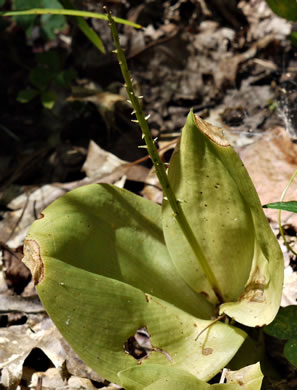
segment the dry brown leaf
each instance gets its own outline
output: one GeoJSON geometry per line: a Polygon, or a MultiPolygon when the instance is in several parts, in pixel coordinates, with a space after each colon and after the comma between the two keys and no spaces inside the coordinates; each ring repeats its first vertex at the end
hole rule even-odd
{"type": "MultiPolygon", "coordinates": [[[[256,142],[246,147],[240,152],[240,156],[243,161],[256,188],[262,204],[272,203],[280,201],[281,195],[288,183],[292,175],[297,168],[297,145],[292,142],[286,130],[280,127],[277,127],[269,131],[267,131],[256,142]]],[[[282,212],[282,222],[289,222],[297,227],[297,215],[292,213],[282,212]]],[[[297,200],[297,185],[292,184],[287,193],[285,200],[297,200]]],[[[266,214],[273,222],[277,222],[278,211],[274,210],[265,210],[266,214]]]]}
{"type": "Polygon", "coordinates": [[[40,348],[50,359],[56,367],[61,367],[66,358],[66,354],[57,336],[57,330],[52,324],[51,320],[47,319],[31,328],[27,325],[18,325],[0,329],[0,369],[2,369],[1,381],[0,384],[9,389],[16,389],[21,379],[23,370],[23,363],[33,348],[40,348]]]}
{"type": "Polygon", "coordinates": [[[5,388],[14,390],[19,384],[23,374],[23,365],[26,358],[34,348],[38,348],[42,350],[51,361],[57,370],[49,371],[46,377],[49,382],[53,380],[57,385],[48,387],[55,388],[66,384],[63,380],[61,383],[61,375],[59,373],[65,364],[69,373],[72,375],[71,364],[67,365],[68,362],[77,361],[81,368],[76,371],[86,377],[102,382],[104,379],[83,364],[71,348],[62,337],[52,322],[48,317],[30,327],[28,324],[15,326],[11,326],[7,328],[0,328],[0,368],[2,372],[0,383],[5,388]]]}
{"type": "Polygon", "coordinates": [[[4,214],[4,218],[0,225],[2,235],[0,239],[13,249],[21,245],[29,227],[42,211],[52,202],[69,191],[81,186],[97,182],[113,184],[118,181],[125,175],[129,180],[144,181],[147,175],[149,170],[145,167],[121,160],[111,153],[107,152],[91,141],[87,159],[84,168],[89,176],[81,180],[65,184],[57,183],[45,185],[35,190],[28,191],[11,201],[7,206],[14,211],[9,211],[4,214]]]}

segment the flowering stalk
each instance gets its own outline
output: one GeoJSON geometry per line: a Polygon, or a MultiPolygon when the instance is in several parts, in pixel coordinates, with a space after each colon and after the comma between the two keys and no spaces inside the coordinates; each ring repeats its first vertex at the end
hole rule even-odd
{"type": "Polygon", "coordinates": [[[116,50],[114,51],[117,55],[122,74],[125,82],[124,85],[127,91],[129,97],[129,101],[132,105],[137,119],[133,121],[138,123],[141,129],[148,153],[154,165],[156,173],[163,190],[164,195],[164,199],[168,201],[173,211],[173,214],[183,233],[190,245],[206,277],[213,289],[219,301],[222,302],[222,295],[218,288],[218,283],[191,228],[180,205],[181,201],[177,200],[169,182],[168,177],[164,165],[161,160],[147,123],[148,116],[144,115],[139,99],[135,94],[130,74],[124,53],[120,45],[119,38],[115,22],[110,12],[105,6],[107,14],[116,50]]]}

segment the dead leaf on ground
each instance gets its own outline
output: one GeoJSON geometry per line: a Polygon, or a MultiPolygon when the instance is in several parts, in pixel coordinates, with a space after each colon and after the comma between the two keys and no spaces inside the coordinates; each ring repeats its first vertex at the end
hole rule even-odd
{"type": "Polygon", "coordinates": [[[22,246],[14,250],[10,248],[4,244],[0,243],[0,247],[2,247],[5,278],[8,287],[18,294],[22,292],[31,279],[31,274],[28,268],[24,265],[25,264],[21,261],[23,257],[22,246]]]}
{"type": "MultiPolygon", "coordinates": [[[[287,185],[292,175],[297,168],[297,145],[293,143],[285,129],[280,127],[277,127],[269,131],[266,131],[261,138],[254,143],[241,150],[240,155],[251,177],[263,205],[268,203],[277,202],[280,200],[283,191],[287,185]]],[[[282,223],[289,222],[297,227],[297,215],[292,213],[282,212],[282,223]]],[[[297,186],[293,182],[287,193],[285,200],[297,200],[297,186]]],[[[266,215],[274,222],[277,222],[278,210],[265,210],[266,215]]]]}
{"type": "MultiPolygon", "coordinates": [[[[2,372],[0,383],[3,386],[12,390],[16,389],[21,380],[23,373],[23,368],[24,362],[33,349],[37,348],[41,349],[57,369],[61,371],[65,365],[67,366],[67,361],[72,359],[79,360],[74,351],[69,347],[65,350],[66,343],[49,318],[46,318],[31,327],[28,324],[15,326],[0,329],[0,368],[2,372]]],[[[84,369],[85,377],[90,377],[99,382],[103,382],[104,378],[93,372],[89,369],[84,369]]],[[[62,383],[58,377],[54,374],[56,383],[58,379],[62,383]]],[[[51,377],[54,375],[51,372],[51,377]]],[[[72,373],[68,370],[70,374],[72,373]]]]}
{"type": "Polygon", "coordinates": [[[14,199],[7,206],[14,211],[4,212],[4,218],[0,225],[2,233],[2,241],[6,243],[9,247],[15,248],[23,244],[24,238],[29,227],[33,222],[46,207],[55,200],[69,191],[78,187],[96,182],[114,184],[124,176],[130,180],[143,181],[148,173],[148,169],[142,166],[121,160],[111,153],[107,152],[91,141],[86,162],[85,161],[84,169],[88,176],[90,176],[76,182],[47,184],[35,190],[28,191],[14,199]]]}

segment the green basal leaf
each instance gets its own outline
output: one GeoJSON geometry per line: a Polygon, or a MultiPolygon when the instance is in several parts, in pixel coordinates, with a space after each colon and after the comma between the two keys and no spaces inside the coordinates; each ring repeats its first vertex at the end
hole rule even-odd
{"type": "Polygon", "coordinates": [[[164,389],[179,390],[195,390],[205,390],[210,388],[210,385],[198,379],[184,370],[171,367],[166,367],[159,365],[149,364],[151,365],[143,365],[125,370],[121,371],[118,375],[122,386],[127,390],[142,390],[147,389],[160,390],[164,389]]]}
{"type": "Polygon", "coordinates": [[[274,209],[283,210],[291,212],[297,213],[297,201],[288,201],[286,202],[282,202],[270,203],[263,206],[263,208],[269,208],[274,209]]]}
{"type": "Polygon", "coordinates": [[[285,19],[294,21],[297,20],[297,4],[295,0],[266,0],[271,9],[279,16],[285,18],[285,19]]]}
{"type": "Polygon", "coordinates": [[[226,375],[227,383],[232,385],[233,383],[238,385],[240,389],[249,390],[260,390],[262,385],[263,377],[259,363],[258,363],[245,367],[237,371],[228,371],[226,375]]]}
{"type": "MultiPolygon", "coordinates": [[[[216,276],[217,287],[224,301],[235,301],[242,292],[249,275],[251,267],[251,260],[253,253],[254,231],[251,213],[232,177],[221,160],[219,147],[213,142],[198,128],[194,114],[190,112],[179,143],[170,162],[169,173],[169,180],[177,198],[180,202],[187,219],[209,264],[216,276]]],[[[177,268],[187,283],[195,290],[211,297],[214,294],[207,285],[206,280],[197,260],[197,254],[192,251],[182,234],[166,199],[163,203],[163,226],[165,238],[169,252],[177,268]]],[[[221,148],[227,149],[228,145],[225,139],[221,148]]]]}
{"type": "Polygon", "coordinates": [[[248,390],[260,390],[263,378],[259,363],[255,364],[236,371],[227,371],[227,383],[210,385],[200,380],[183,370],[175,368],[158,365],[149,365],[134,367],[120,372],[119,376],[122,386],[127,390],[213,390],[239,390],[243,389],[248,390]]]}
{"type": "Polygon", "coordinates": [[[272,232],[263,211],[255,189],[241,161],[222,134],[222,130],[203,121],[191,112],[188,117],[178,146],[171,159],[169,171],[169,181],[178,199],[198,242],[214,273],[216,281],[216,291],[211,287],[201,269],[199,256],[192,249],[184,237],[166,200],[163,203],[163,229],[168,250],[180,274],[192,289],[207,296],[212,303],[217,296],[224,303],[220,308],[220,314],[225,313],[239,322],[249,326],[260,326],[271,322],[275,316],[279,307],[283,276],[283,263],[282,254],[277,241],[272,232]]]}
{"type": "Polygon", "coordinates": [[[206,299],[189,288],[178,274],[168,254],[164,241],[161,226],[161,208],[151,202],[113,186],[96,184],[77,189],[60,198],[47,208],[30,229],[25,244],[25,262],[32,271],[39,295],[49,314],[61,332],[83,360],[91,367],[109,380],[116,382],[118,372],[138,365],[138,361],[124,351],[124,345],[139,328],[145,327],[151,337],[152,351],[142,364],[158,364],[183,369],[202,380],[210,379],[229,362],[243,342],[246,335],[243,331],[221,323],[214,324],[195,341],[197,334],[211,324],[211,320],[203,320],[198,318],[210,318],[213,308],[206,299]]]}

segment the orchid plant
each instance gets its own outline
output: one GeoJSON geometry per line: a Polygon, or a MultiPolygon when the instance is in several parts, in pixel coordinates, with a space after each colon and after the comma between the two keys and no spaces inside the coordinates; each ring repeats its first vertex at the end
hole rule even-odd
{"type": "Polygon", "coordinates": [[[226,375],[227,383],[208,384],[207,382],[222,370],[237,353],[247,337],[244,327],[261,327],[272,322],[279,308],[283,281],[283,255],[263,212],[257,193],[243,164],[224,136],[222,130],[208,123],[190,111],[167,171],[158,153],[139,100],[134,91],[126,60],[120,45],[113,17],[108,12],[107,16],[113,35],[117,54],[131,104],[164,193],[162,206],[123,189],[105,184],[92,184],[71,191],[51,204],[31,226],[24,244],[24,262],[30,268],[40,299],[57,327],[81,358],[93,369],[108,379],[130,390],[192,389],[199,390],[211,388],[224,390],[260,389],[263,377],[258,363],[243,368],[238,371],[228,371],[226,375]]]}

